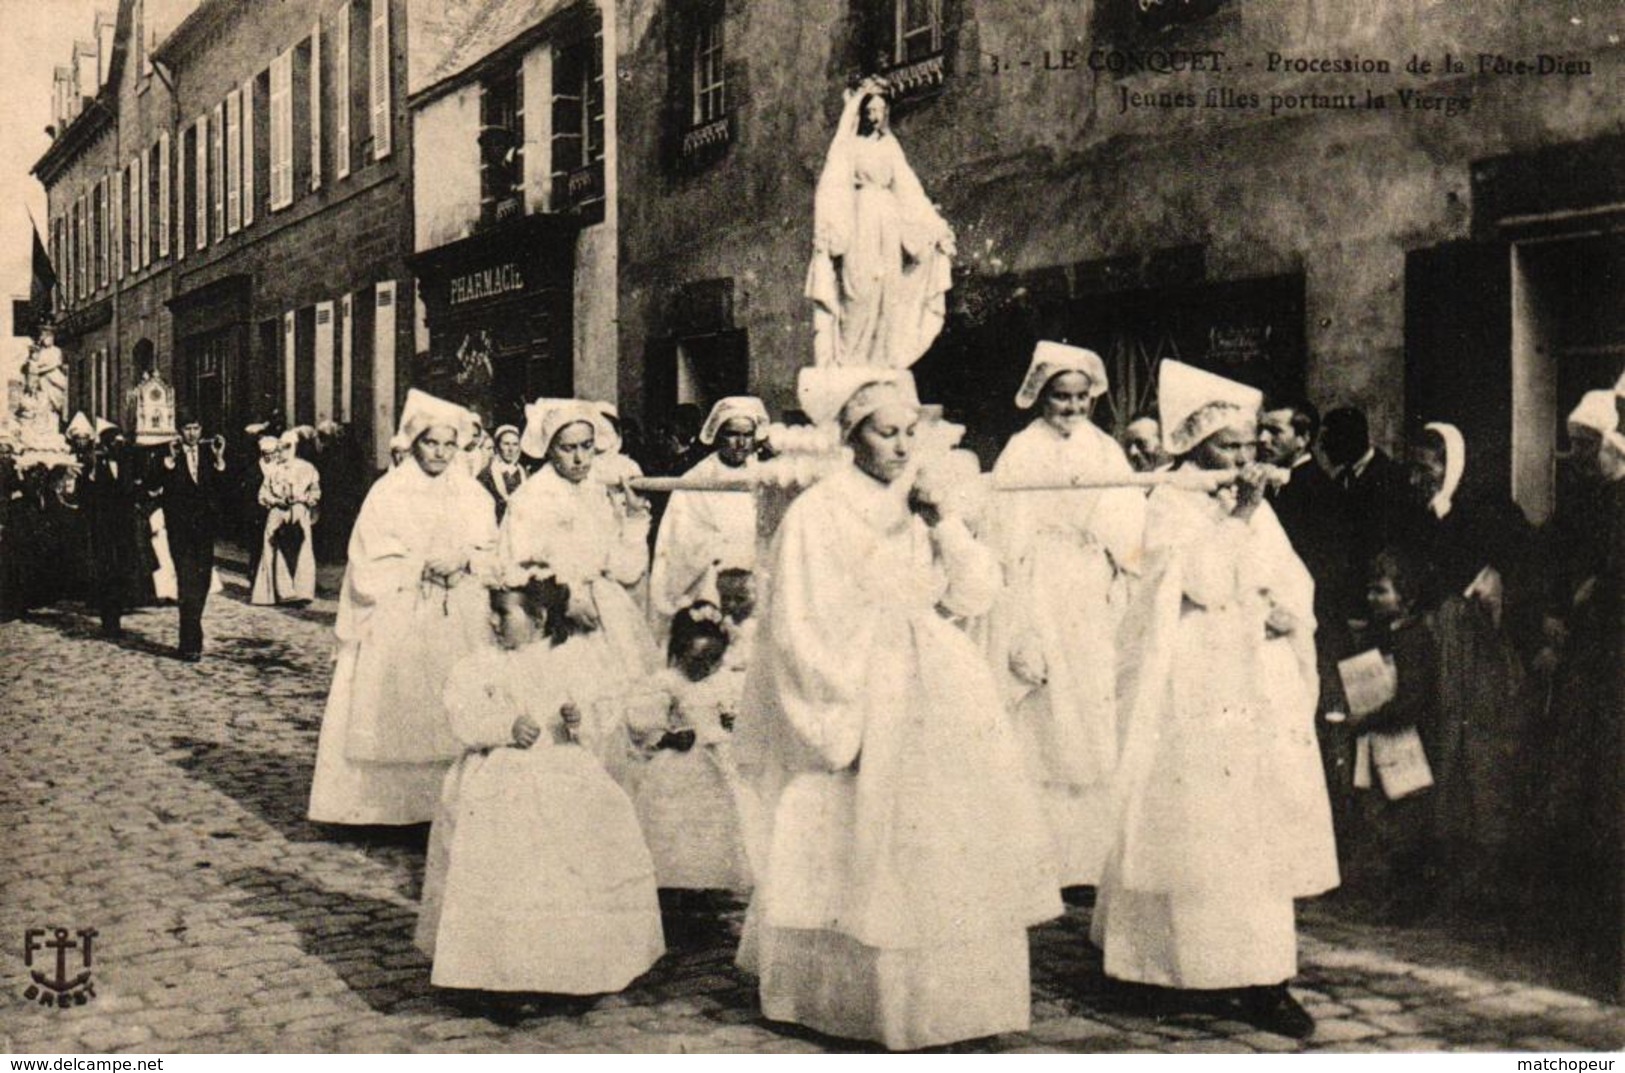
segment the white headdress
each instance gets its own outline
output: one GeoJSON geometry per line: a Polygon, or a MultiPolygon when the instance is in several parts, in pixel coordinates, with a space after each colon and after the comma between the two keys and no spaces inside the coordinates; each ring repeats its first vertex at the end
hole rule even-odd
{"type": "Polygon", "coordinates": [[[561,429],[575,423],[586,423],[594,429],[595,441],[605,437],[607,424],[602,411],[602,404],[571,398],[541,398],[525,406],[526,422],[521,438],[521,450],[532,458],[544,458],[553,439],[561,429]]]}
{"type": "Polygon", "coordinates": [[[1616,405],[1616,393],[1608,390],[1593,390],[1585,393],[1580,402],[1568,416],[1567,425],[1571,434],[1577,429],[1586,429],[1602,435],[1618,430],[1620,418],[1616,405]]]}
{"type": "Polygon", "coordinates": [[[754,431],[758,432],[771,421],[763,401],[753,396],[731,396],[720,399],[712,408],[699,434],[699,441],[706,445],[713,444],[722,427],[730,420],[743,419],[751,421],[754,431]]]}
{"type": "Polygon", "coordinates": [[[1028,370],[1015,399],[1017,408],[1028,409],[1034,405],[1051,379],[1064,372],[1077,372],[1083,374],[1089,382],[1088,395],[1091,400],[1105,393],[1109,385],[1104,363],[1099,355],[1091,350],[1045,340],[1037,343],[1028,370]]]}
{"type": "Polygon", "coordinates": [[[76,412],[66,428],[66,435],[70,437],[77,436],[83,436],[89,438],[94,438],[95,430],[89,419],[81,412],[76,412]]]}
{"type": "Polygon", "coordinates": [[[94,422],[95,434],[98,437],[109,431],[118,429],[118,426],[102,417],[97,417],[94,422]]]}
{"type": "Polygon", "coordinates": [[[1441,422],[1430,422],[1423,427],[1438,434],[1444,443],[1445,453],[1445,469],[1441,489],[1428,503],[1429,508],[1435,516],[1442,519],[1449,514],[1453,504],[1453,498],[1461,483],[1465,468],[1465,440],[1459,429],[1452,424],[1441,422]]]}
{"type": "Polygon", "coordinates": [[[801,407],[816,424],[826,425],[838,422],[843,440],[868,416],[889,402],[899,402],[918,409],[919,404],[913,377],[907,370],[848,366],[803,367],[798,374],[797,394],[801,407]]]}
{"type": "Polygon", "coordinates": [[[402,411],[397,434],[407,449],[427,430],[434,427],[449,427],[454,429],[460,443],[465,442],[471,437],[477,424],[475,414],[463,407],[415,388],[409,390],[402,411]]]}
{"type": "Polygon", "coordinates": [[[1177,361],[1164,360],[1159,367],[1158,392],[1158,407],[1164,445],[1171,454],[1180,455],[1191,450],[1216,431],[1227,426],[1239,416],[1245,414],[1255,415],[1263,403],[1263,394],[1259,390],[1177,361]]]}

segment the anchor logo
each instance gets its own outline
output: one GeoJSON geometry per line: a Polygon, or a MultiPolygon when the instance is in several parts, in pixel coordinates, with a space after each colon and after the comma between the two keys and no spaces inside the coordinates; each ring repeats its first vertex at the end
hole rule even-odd
{"type": "Polygon", "coordinates": [[[47,1006],[62,1008],[85,1004],[96,995],[91,977],[93,939],[99,934],[94,928],[76,930],[72,939],[68,928],[54,926],[48,929],[32,928],[25,930],[24,959],[33,982],[24,992],[25,999],[47,1006]],[[35,954],[54,950],[54,976],[35,968],[35,954]],[[70,976],[69,959],[70,952],[78,952],[83,968],[70,976]],[[40,941],[50,934],[52,939],[40,941]]]}

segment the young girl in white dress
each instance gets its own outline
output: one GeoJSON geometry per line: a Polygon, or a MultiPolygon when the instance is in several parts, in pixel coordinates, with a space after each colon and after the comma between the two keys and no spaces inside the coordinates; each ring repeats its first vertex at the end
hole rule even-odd
{"type": "Polygon", "coordinates": [[[620,991],[663,956],[664,944],[653,865],[630,800],[606,772],[594,749],[603,745],[602,724],[578,707],[578,672],[556,649],[569,631],[567,588],[548,578],[491,594],[502,647],[473,653],[455,665],[443,693],[454,733],[469,749],[447,774],[430,844],[416,945],[433,958],[431,982],[438,986],[486,991],[587,995],[620,991]]]}
{"type": "Polygon", "coordinates": [[[635,786],[634,804],[654,862],[659,887],[665,890],[727,890],[744,893],[752,887],[761,810],[755,794],[740,778],[732,752],[732,731],[743,688],[743,675],[726,665],[729,642],[718,607],[704,603],[681,610],[672,620],[668,668],[655,677],[656,688],[671,698],[664,720],[629,720],[629,730],[647,760],[635,786]]]}

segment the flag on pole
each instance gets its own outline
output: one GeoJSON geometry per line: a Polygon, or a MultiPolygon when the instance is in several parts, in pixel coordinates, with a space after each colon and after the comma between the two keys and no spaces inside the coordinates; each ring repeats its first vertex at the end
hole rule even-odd
{"type": "Polygon", "coordinates": [[[31,288],[30,297],[41,319],[47,319],[52,312],[54,292],[58,282],[58,278],[37,226],[30,215],[33,244],[32,257],[31,288]]]}

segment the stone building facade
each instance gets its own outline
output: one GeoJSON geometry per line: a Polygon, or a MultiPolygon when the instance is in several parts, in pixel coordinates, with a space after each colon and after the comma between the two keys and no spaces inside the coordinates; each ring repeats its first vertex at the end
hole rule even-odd
{"type": "Polygon", "coordinates": [[[413,270],[417,276],[427,338],[413,371],[414,383],[475,408],[491,426],[523,423],[524,403],[542,396],[616,397],[617,187],[614,30],[597,5],[580,0],[480,0],[464,4],[413,0],[409,98],[417,157],[413,270]]]}
{"type": "Polygon", "coordinates": [[[1150,401],[1156,360],[1176,356],[1329,405],[1366,408],[1378,441],[1392,447],[1412,418],[1457,420],[1478,454],[1468,478],[1509,488],[1536,521],[1550,511],[1562,415],[1584,389],[1612,385],[1625,345],[1620,303],[1576,317],[1587,280],[1621,277],[1620,27],[1616,5],[1583,1],[1557,9],[1415,0],[1353,5],[1323,0],[1202,0],[1185,3],[934,0],[816,0],[791,7],[726,0],[629,0],[619,6],[621,201],[620,384],[625,405],[656,424],[675,404],[749,388],[779,407],[793,405],[794,370],[812,359],[811,315],[801,290],[812,245],[812,196],[848,83],[860,74],[886,71],[900,89],[893,128],[926,190],[957,233],[958,255],[946,329],[915,369],[923,393],[969,421],[985,462],[1018,421],[1010,400],[1037,337],[1087,344],[1108,357],[1115,385],[1099,416],[1117,424],[1150,401]]]}
{"type": "Polygon", "coordinates": [[[60,133],[34,170],[48,189],[54,261],[63,264],[56,242],[92,184],[105,188],[108,207],[88,228],[109,253],[105,281],[67,300],[63,349],[74,363],[77,406],[128,422],[127,391],[149,368],[172,382],[181,405],[198,413],[210,434],[276,416],[288,424],[335,420],[352,427],[371,466],[385,466],[398,401],[407,387],[396,366],[414,350],[413,282],[404,264],[411,240],[411,149],[405,110],[405,0],[309,0],[272,4],[121,0],[108,81],[95,102],[60,133]]]}

